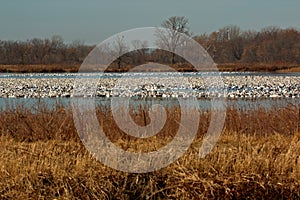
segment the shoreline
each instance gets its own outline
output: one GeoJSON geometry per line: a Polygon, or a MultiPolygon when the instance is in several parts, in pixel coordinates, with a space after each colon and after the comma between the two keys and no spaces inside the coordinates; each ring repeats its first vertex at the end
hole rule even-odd
{"type": "MultiPolygon", "coordinates": [[[[285,73],[300,72],[300,64],[280,63],[268,64],[262,63],[222,63],[217,65],[217,67],[220,72],[257,72],[280,73],[285,73]]],[[[77,73],[80,67],[80,64],[28,64],[24,65],[16,64],[17,65],[11,64],[0,64],[0,73],[77,73]]],[[[192,72],[194,71],[191,66],[182,64],[174,64],[173,68],[180,72],[192,72]]],[[[114,68],[110,68],[106,70],[106,72],[113,73],[121,72],[125,72],[132,68],[132,66],[126,66],[119,70],[114,68]]],[[[158,69],[153,69],[152,72],[165,72],[164,70],[158,69]]],[[[89,72],[97,72],[97,70],[93,70],[89,72]]],[[[205,69],[204,71],[210,71],[209,69],[205,69]]]]}

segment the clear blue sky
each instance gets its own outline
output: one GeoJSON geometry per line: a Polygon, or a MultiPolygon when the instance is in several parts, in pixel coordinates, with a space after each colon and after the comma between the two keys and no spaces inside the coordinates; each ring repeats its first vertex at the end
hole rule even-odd
{"type": "Polygon", "coordinates": [[[65,41],[70,42],[74,40],[81,40],[91,44],[97,44],[113,34],[133,28],[153,26],[159,26],[161,22],[171,16],[184,16],[189,19],[191,31],[195,34],[208,33],[215,31],[227,25],[237,25],[244,30],[249,29],[259,30],[263,27],[274,25],[284,28],[291,27],[300,28],[300,0],[195,0],[108,0],[16,0],[0,0],[0,40],[22,40],[31,39],[35,37],[42,38],[50,37],[53,35],[61,35],[65,41]]]}

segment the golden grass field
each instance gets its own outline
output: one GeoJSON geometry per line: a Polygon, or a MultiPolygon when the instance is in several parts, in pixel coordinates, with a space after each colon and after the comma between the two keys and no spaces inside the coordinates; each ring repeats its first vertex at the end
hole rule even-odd
{"type": "MultiPolygon", "coordinates": [[[[300,109],[294,106],[288,106],[284,108],[277,108],[275,104],[272,109],[244,110],[228,108],[223,132],[216,146],[211,153],[201,160],[198,156],[199,149],[210,120],[210,112],[202,112],[197,136],[188,151],[178,160],[166,168],[154,172],[141,174],[134,174],[117,171],[105,166],[92,157],[82,144],[77,135],[73,122],[72,111],[59,106],[52,110],[48,110],[41,104],[39,109],[34,112],[24,107],[0,111],[0,125],[1,129],[0,144],[0,199],[300,199],[300,109]]],[[[158,135],[148,139],[139,139],[126,135],[119,130],[112,117],[109,108],[97,108],[97,114],[105,130],[109,130],[108,137],[114,142],[124,149],[134,151],[152,151],[170,141],[176,132],[180,115],[180,108],[172,107],[167,109],[168,119],[163,129],[158,135]]],[[[149,116],[141,109],[136,113],[130,112],[137,124],[149,124],[149,116]]]]}

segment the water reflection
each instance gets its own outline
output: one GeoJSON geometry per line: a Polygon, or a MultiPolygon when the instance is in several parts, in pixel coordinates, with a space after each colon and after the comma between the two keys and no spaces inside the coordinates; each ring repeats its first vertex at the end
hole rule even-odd
{"type": "MultiPolygon", "coordinates": [[[[33,110],[31,111],[37,110],[42,107],[44,107],[51,110],[56,108],[58,106],[63,106],[70,110],[71,106],[71,98],[0,98],[0,109],[3,111],[9,109],[15,109],[19,107],[22,107],[33,110]]],[[[272,99],[266,99],[246,100],[242,99],[232,100],[226,100],[227,107],[239,109],[244,109],[248,110],[250,109],[255,110],[259,108],[265,108],[270,109],[275,106],[278,108],[292,105],[293,106],[299,107],[300,103],[300,99],[296,98],[295,99],[289,98],[274,98],[272,99]]],[[[159,104],[167,108],[175,107],[179,106],[179,102],[177,98],[143,98],[145,99],[137,98],[131,98],[129,102],[129,106],[134,109],[138,109],[141,107],[151,107],[152,105],[159,104]]],[[[103,107],[110,107],[111,102],[111,98],[101,97],[95,97],[95,105],[103,107]]],[[[207,99],[198,99],[199,106],[198,106],[200,110],[211,110],[211,100],[207,99]]],[[[77,98],[84,103],[85,98],[77,98]]]]}

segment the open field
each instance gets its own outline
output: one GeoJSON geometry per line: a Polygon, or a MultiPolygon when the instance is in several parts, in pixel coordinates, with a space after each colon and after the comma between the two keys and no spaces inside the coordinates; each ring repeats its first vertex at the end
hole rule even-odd
{"type": "Polygon", "coordinates": [[[260,63],[224,63],[222,64],[218,64],[218,67],[219,71],[225,71],[232,72],[236,71],[238,72],[243,71],[262,72],[279,72],[284,73],[295,72],[299,72],[300,70],[299,65],[295,64],[285,63],[260,63]]]}
{"type": "Polygon", "coordinates": [[[0,72],[5,73],[51,73],[49,72],[55,73],[62,72],[60,73],[67,72],[77,72],[79,68],[80,65],[75,65],[57,64],[48,64],[50,65],[40,64],[41,65],[35,64],[36,65],[31,64],[33,65],[0,65],[0,72]]]}
{"type": "MultiPolygon", "coordinates": [[[[243,72],[247,71],[266,72],[280,72],[284,73],[295,72],[300,72],[300,66],[296,64],[284,63],[276,63],[272,64],[256,63],[251,64],[251,63],[222,63],[217,65],[219,71],[230,72],[243,72]]],[[[0,64],[0,72],[3,73],[63,73],[67,72],[68,73],[70,72],[77,73],[80,67],[80,64],[38,64],[12,65],[8,65],[0,64]]],[[[176,70],[182,72],[188,72],[195,71],[190,65],[182,64],[174,64],[173,67],[176,70]]],[[[122,67],[122,69],[119,69],[115,66],[114,66],[107,69],[106,72],[122,72],[130,70],[133,67],[131,66],[122,67]]],[[[152,69],[152,71],[160,72],[166,70],[161,70],[160,68],[156,69],[152,69]]],[[[210,71],[210,69],[202,69],[205,71],[210,71]]],[[[97,68],[96,68],[91,71],[97,71],[97,68]]]]}
{"type": "MultiPolygon", "coordinates": [[[[140,174],[131,174],[117,171],[109,168],[96,161],[83,146],[78,137],[73,123],[72,112],[59,106],[52,112],[41,105],[38,110],[33,111],[20,107],[15,110],[0,111],[0,126],[1,130],[0,143],[0,199],[26,199],[30,198],[63,199],[77,198],[82,199],[202,199],[219,198],[223,199],[242,198],[295,199],[300,198],[300,133],[299,129],[300,121],[300,110],[293,106],[282,108],[251,110],[240,110],[228,108],[223,134],[212,152],[203,159],[198,159],[198,152],[201,145],[201,140],[207,129],[211,113],[202,112],[197,136],[189,150],[177,161],[164,169],[150,173],[140,174]]],[[[138,139],[124,134],[115,123],[108,108],[98,108],[97,113],[100,123],[104,125],[104,130],[109,130],[108,137],[120,147],[129,151],[152,151],[162,146],[171,140],[178,127],[180,108],[175,107],[167,110],[168,117],[166,125],[158,135],[148,139],[138,139]]],[[[132,116],[136,123],[141,125],[149,123],[149,116],[141,109],[136,113],[131,111],[132,116]]]]}

